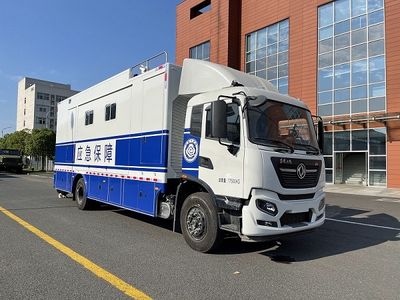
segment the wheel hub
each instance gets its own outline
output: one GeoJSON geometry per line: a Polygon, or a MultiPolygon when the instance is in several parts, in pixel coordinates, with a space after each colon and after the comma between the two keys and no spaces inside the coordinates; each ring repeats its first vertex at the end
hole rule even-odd
{"type": "Polygon", "coordinates": [[[206,229],[205,215],[203,211],[198,207],[194,207],[189,210],[186,221],[187,227],[189,233],[194,239],[199,240],[205,235],[206,229]]]}
{"type": "Polygon", "coordinates": [[[83,189],[80,185],[77,189],[76,195],[76,199],[79,205],[82,203],[83,195],[83,189]]]}

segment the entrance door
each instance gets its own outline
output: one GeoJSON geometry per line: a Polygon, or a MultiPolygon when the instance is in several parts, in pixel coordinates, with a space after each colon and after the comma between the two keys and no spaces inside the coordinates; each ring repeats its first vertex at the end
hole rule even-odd
{"type": "Polygon", "coordinates": [[[335,152],[335,184],[363,185],[367,185],[367,164],[368,156],[366,152],[335,152]]]}

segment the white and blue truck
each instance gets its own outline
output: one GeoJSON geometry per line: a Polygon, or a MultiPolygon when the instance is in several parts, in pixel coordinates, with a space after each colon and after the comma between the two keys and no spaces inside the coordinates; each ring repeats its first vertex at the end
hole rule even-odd
{"type": "Polygon", "coordinates": [[[98,201],[147,215],[171,220],[174,230],[180,229],[188,245],[197,251],[208,252],[217,248],[226,233],[238,235],[243,241],[262,241],[286,234],[310,230],[322,225],[325,219],[324,162],[322,154],[323,138],[323,122],[317,120],[302,101],[279,93],[275,87],[266,80],[218,64],[186,58],[182,67],[166,62],[149,69],[150,59],[140,65],[141,72],[135,73],[137,67],[128,69],[59,103],[54,178],[54,188],[61,194],[72,193],[80,210],[88,209],[98,201]]]}

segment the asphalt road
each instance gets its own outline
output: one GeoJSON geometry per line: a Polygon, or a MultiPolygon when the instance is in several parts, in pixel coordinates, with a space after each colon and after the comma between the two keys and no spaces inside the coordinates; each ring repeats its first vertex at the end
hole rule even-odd
{"type": "MultiPolygon", "coordinates": [[[[272,242],[251,244],[232,239],[225,241],[224,247],[217,254],[201,254],[190,249],[185,243],[181,235],[172,231],[169,223],[108,206],[92,211],[80,211],[70,198],[58,199],[50,178],[0,173],[0,206],[6,209],[121,279],[155,299],[400,299],[400,199],[337,194],[327,194],[327,221],[321,228],[308,234],[289,237],[272,242]]],[[[125,299],[126,295],[53,247],[4,214],[0,212],[0,299],[125,299]]]]}

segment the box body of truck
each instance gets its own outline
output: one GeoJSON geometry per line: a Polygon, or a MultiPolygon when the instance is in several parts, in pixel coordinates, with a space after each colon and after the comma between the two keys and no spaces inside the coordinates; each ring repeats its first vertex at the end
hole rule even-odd
{"type": "Polygon", "coordinates": [[[87,196],[92,199],[134,210],[154,217],[157,212],[155,199],[157,194],[165,192],[167,176],[174,177],[171,154],[168,148],[175,146],[170,144],[172,101],[177,97],[181,67],[168,64],[135,77],[129,69],[59,104],[54,186],[61,191],[72,192],[75,178],[79,175],[84,177],[87,188],[87,196]]]}
{"type": "Polygon", "coordinates": [[[180,224],[186,240],[195,250],[208,251],[214,247],[221,231],[237,234],[244,240],[259,241],[271,236],[302,231],[318,227],[324,223],[324,162],[316,138],[310,112],[303,102],[281,94],[267,81],[229,68],[211,63],[187,59],[182,67],[167,63],[137,75],[131,68],[60,103],[58,109],[58,115],[54,187],[61,193],[73,193],[81,209],[88,200],[106,203],[152,216],[173,219],[174,227],[180,224]],[[217,134],[218,112],[215,104],[222,104],[223,127],[217,134]],[[213,235],[210,242],[207,235],[213,235]]]}

